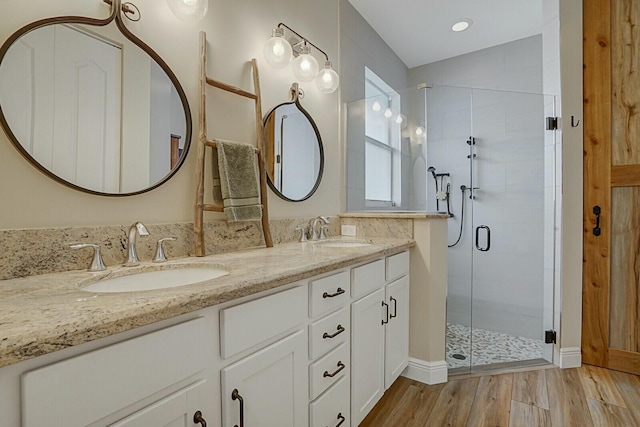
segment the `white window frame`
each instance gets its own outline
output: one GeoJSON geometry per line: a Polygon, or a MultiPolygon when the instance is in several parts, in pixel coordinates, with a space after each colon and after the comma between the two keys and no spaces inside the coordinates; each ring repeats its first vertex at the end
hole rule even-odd
{"type": "Polygon", "coordinates": [[[387,99],[386,105],[382,105],[379,114],[383,114],[386,108],[391,108],[394,113],[390,118],[385,119],[389,121],[388,130],[387,141],[381,141],[368,135],[366,129],[366,119],[369,112],[365,113],[365,207],[371,208],[394,207],[401,206],[401,127],[394,120],[401,112],[401,99],[400,94],[396,91],[373,72],[369,68],[365,67],[365,85],[368,83],[386,95],[387,99]],[[380,200],[368,199],[366,196],[366,169],[367,165],[366,158],[366,148],[368,144],[388,150],[391,154],[390,176],[391,200],[380,200]]]}

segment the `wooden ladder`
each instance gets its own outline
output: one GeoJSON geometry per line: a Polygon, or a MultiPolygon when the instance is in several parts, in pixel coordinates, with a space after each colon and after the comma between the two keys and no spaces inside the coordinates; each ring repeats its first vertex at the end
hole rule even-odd
{"type": "Polygon", "coordinates": [[[199,81],[199,129],[196,171],[196,193],[194,227],[195,239],[195,256],[205,256],[203,217],[204,211],[224,212],[223,205],[204,203],[205,157],[207,147],[215,148],[215,142],[207,139],[206,116],[206,84],[250,99],[255,100],[255,114],[257,138],[257,145],[256,152],[258,160],[260,187],[260,195],[262,210],[262,229],[266,247],[274,247],[269,226],[265,161],[263,154],[265,152],[259,77],[256,58],[251,60],[255,94],[236,87],[207,77],[206,72],[206,32],[200,32],[200,58],[199,81]]]}

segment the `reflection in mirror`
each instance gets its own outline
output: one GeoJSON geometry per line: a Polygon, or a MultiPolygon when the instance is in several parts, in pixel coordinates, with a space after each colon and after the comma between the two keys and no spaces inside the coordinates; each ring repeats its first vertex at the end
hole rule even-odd
{"type": "Polygon", "coordinates": [[[167,180],[181,164],[187,152],[191,131],[190,114],[182,88],[161,59],[131,41],[113,25],[66,23],[46,22],[27,31],[19,30],[0,51],[0,118],[11,140],[25,157],[50,176],[77,189],[104,195],[128,195],[147,191],[167,180]]]}
{"type": "MultiPolygon", "coordinates": [[[[308,199],[318,188],[322,175],[324,163],[324,154],[321,137],[315,123],[309,114],[300,104],[297,96],[294,96],[294,101],[280,104],[267,114],[265,121],[266,166],[269,185],[276,194],[287,201],[302,201],[308,199]]],[[[295,88],[293,92],[297,93],[297,85],[293,84],[295,88]]]]}

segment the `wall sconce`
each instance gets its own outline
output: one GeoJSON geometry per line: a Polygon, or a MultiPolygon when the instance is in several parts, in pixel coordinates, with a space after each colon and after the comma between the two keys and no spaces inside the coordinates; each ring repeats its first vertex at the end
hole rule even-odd
{"type": "MultiPolygon", "coordinates": [[[[321,49],[304,37],[283,23],[279,23],[277,27],[273,30],[272,37],[264,44],[263,53],[268,64],[276,68],[283,68],[287,66],[293,57],[295,57],[293,64],[293,72],[297,79],[303,82],[308,82],[315,79],[317,88],[323,93],[332,93],[339,87],[339,76],[333,68],[327,54],[321,49]],[[322,70],[319,67],[318,61],[310,54],[310,45],[324,55],[325,59],[322,70]],[[301,40],[294,40],[293,44],[284,37],[284,30],[286,29],[296,35],[301,40]]],[[[175,1],[185,1],[183,0],[172,0],[175,1]]]]}
{"type": "Polygon", "coordinates": [[[182,20],[188,22],[195,22],[200,20],[206,15],[208,8],[208,0],[166,0],[170,8],[175,15],[182,20]]]}

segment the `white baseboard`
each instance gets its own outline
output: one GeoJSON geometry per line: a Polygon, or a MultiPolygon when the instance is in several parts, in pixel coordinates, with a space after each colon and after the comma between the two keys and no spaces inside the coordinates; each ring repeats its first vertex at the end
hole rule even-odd
{"type": "Polygon", "coordinates": [[[566,348],[560,348],[559,354],[557,366],[564,369],[569,368],[576,368],[581,366],[581,349],[577,347],[570,347],[566,348]]]}
{"type": "Polygon", "coordinates": [[[447,362],[443,360],[441,361],[430,362],[418,359],[410,358],[408,365],[402,374],[404,377],[430,385],[447,382],[448,374],[447,362]]]}

